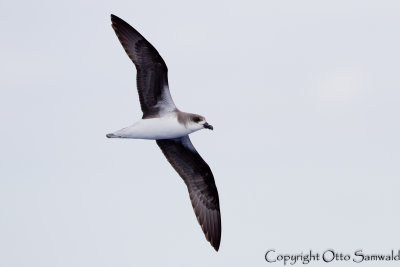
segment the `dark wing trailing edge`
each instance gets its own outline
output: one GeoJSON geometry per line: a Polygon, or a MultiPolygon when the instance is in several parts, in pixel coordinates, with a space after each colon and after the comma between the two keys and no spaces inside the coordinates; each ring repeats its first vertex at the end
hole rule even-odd
{"type": "Polygon", "coordinates": [[[137,85],[141,107],[143,114],[143,118],[148,118],[156,116],[161,113],[171,111],[176,109],[175,105],[171,97],[168,86],[167,67],[164,61],[155,48],[138,32],[126,22],[115,15],[111,15],[112,26],[118,38],[130,59],[132,60],[136,67],[137,71],[137,85]]]}
{"type": "Polygon", "coordinates": [[[183,179],[187,186],[192,204],[194,210],[198,221],[201,226],[206,238],[218,252],[221,236],[221,222],[218,193],[212,172],[208,165],[198,153],[187,135],[183,137],[174,139],[165,139],[156,141],[158,145],[170,163],[173,167],[183,179]]]}

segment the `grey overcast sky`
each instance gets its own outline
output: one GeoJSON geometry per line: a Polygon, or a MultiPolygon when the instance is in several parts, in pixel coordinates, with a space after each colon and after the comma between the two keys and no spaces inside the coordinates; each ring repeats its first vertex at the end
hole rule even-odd
{"type": "Polygon", "coordinates": [[[0,267],[169,266],[265,266],[264,253],[273,248],[282,253],[298,253],[309,250],[322,251],[329,248],[348,253],[358,249],[373,253],[399,249],[400,127],[400,3],[396,1],[119,1],[11,1],[1,0],[0,5],[0,74],[0,267]],[[106,139],[105,134],[129,125],[141,117],[135,81],[136,71],[110,27],[110,13],[118,15],[137,29],[156,47],[168,65],[170,89],[175,102],[181,110],[203,114],[214,127],[214,131],[201,131],[191,135],[192,142],[213,170],[220,196],[223,230],[220,250],[217,254],[205,239],[192,210],[186,187],[159,150],[154,141],[106,139]]]}

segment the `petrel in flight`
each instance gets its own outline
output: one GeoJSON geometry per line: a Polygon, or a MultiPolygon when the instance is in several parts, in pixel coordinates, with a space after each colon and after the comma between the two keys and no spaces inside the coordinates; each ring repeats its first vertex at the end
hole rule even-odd
{"type": "Polygon", "coordinates": [[[166,64],[155,48],[137,31],[127,23],[115,15],[111,15],[112,26],[120,42],[137,69],[137,86],[141,108],[143,112],[142,119],[130,126],[106,135],[110,138],[154,139],[169,162],[182,178],[187,186],[192,205],[198,221],[207,239],[217,252],[219,248],[221,236],[221,222],[218,192],[211,169],[195,149],[188,135],[204,128],[213,130],[213,126],[209,124],[203,116],[197,114],[182,112],[175,106],[169,90],[166,64]]]}

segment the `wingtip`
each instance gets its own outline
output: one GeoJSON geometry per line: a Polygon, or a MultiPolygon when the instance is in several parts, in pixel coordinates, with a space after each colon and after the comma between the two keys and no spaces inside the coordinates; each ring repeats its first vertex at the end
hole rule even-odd
{"type": "Polygon", "coordinates": [[[216,243],[218,244],[212,244],[212,245],[216,252],[220,251],[219,250],[220,243],[216,243]]]}
{"type": "MultiPolygon", "coordinates": [[[[216,233],[212,234],[208,232],[205,232],[204,224],[200,224],[202,228],[202,229],[205,234],[206,239],[215,250],[217,253],[219,250],[221,239],[221,233],[220,231],[216,233]]],[[[198,218],[197,218],[198,220],[200,219],[198,218]]]]}
{"type": "Polygon", "coordinates": [[[112,23],[116,23],[119,19],[120,20],[122,19],[117,16],[113,14],[110,15],[112,23]]]}
{"type": "Polygon", "coordinates": [[[219,251],[220,243],[221,239],[219,235],[219,237],[217,236],[218,237],[211,238],[209,241],[212,246],[215,250],[217,252],[219,251]]]}
{"type": "Polygon", "coordinates": [[[112,28],[116,31],[117,35],[120,30],[120,29],[125,28],[133,28],[128,23],[119,17],[113,14],[110,15],[111,19],[111,24],[112,28]]]}

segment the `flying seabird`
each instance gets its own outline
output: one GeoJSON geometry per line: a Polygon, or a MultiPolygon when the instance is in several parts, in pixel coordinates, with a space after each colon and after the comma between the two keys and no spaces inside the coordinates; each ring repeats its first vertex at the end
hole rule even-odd
{"type": "Polygon", "coordinates": [[[137,31],[127,23],[115,15],[111,15],[112,26],[120,42],[137,69],[137,86],[141,108],[143,112],[142,119],[130,126],[106,135],[109,138],[124,138],[157,140],[156,142],[169,162],[182,178],[187,186],[192,205],[198,221],[207,239],[218,252],[221,236],[221,222],[218,192],[211,169],[196,150],[189,138],[189,134],[202,129],[208,129],[213,130],[213,126],[209,124],[203,116],[197,114],[182,112],[175,106],[169,90],[166,64],[155,48],[137,31]]]}

